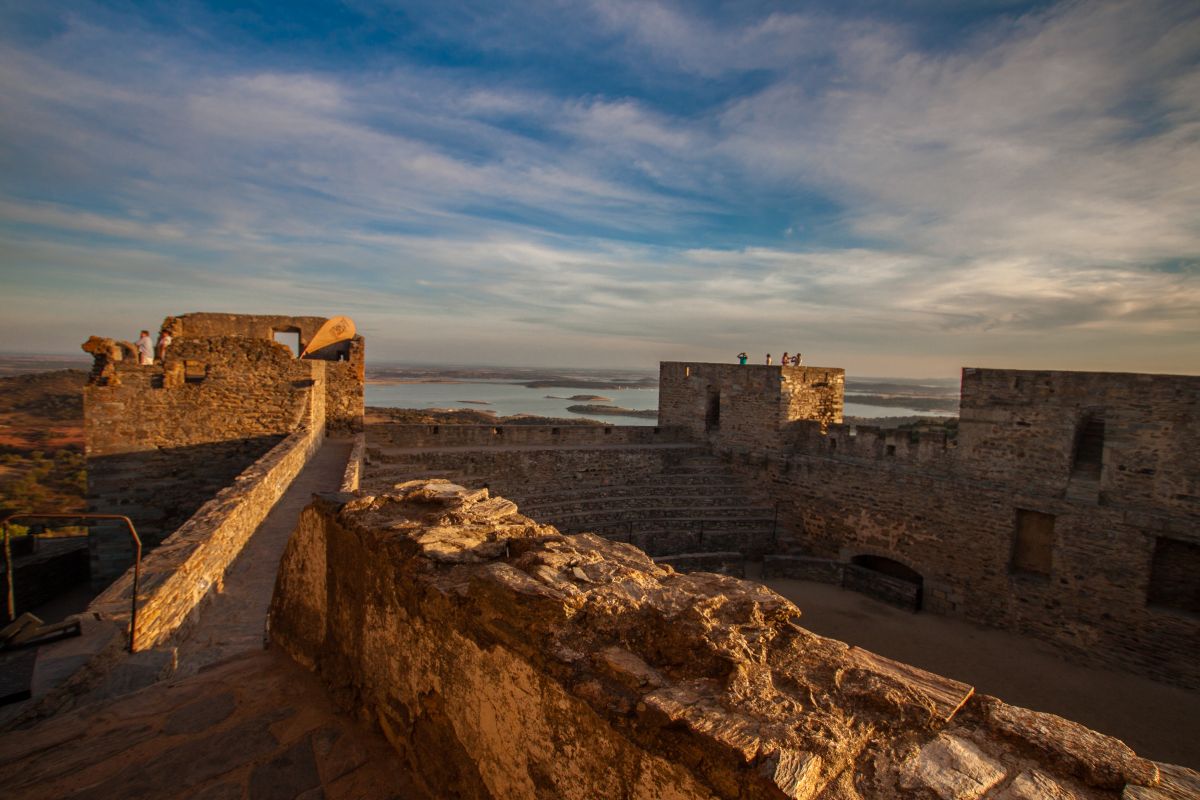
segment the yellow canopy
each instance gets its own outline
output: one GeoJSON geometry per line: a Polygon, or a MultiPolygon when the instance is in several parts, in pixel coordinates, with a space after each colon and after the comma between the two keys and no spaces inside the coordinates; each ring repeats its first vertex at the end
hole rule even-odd
{"type": "Polygon", "coordinates": [[[355,336],[356,330],[354,322],[346,316],[335,316],[324,323],[301,353],[301,357],[310,352],[315,352],[325,347],[335,343],[351,339],[355,336]]]}

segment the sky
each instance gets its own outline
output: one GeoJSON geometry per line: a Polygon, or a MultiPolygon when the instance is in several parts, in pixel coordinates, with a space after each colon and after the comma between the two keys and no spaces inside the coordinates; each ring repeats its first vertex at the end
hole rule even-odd
{"type": "Polygon", "coordinates": [[[806,361],[864,375],[949,377],[965,366],[1200,374],[1200,3],[1163,1],[1030,3],[1010,1],[664,2],[633,0],[486,2],[43,2],[0,2],[0,350],[71,354],[91,333],[129,339],[169,315],[194,311],[351,316],[367,340],[368,360],[538,366],[654,367],[659,360],[713,360],[801,351],[806,361]]]}

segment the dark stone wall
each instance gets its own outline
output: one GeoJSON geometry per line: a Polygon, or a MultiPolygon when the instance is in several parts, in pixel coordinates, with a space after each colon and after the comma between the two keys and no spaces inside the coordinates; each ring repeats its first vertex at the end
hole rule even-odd
{"type": "Polygon", "coordinates": [[[1200,433],[1197,429],[1200,377],[965,370],[959,438],[831,424],[823,434],[817,423],[793,423],[784,453],[746,446],[717,448],[746,479],[762,482],[780,499],[780,540],[783,551],[849,562],[857,555],[885,556],[912,568],[924,578],[924,608],[1044,638],[1078,660],[1120,667],[1183,686],[1200,686],[1200,616],[1188,609],[1200,575],[1175,563],[1200,541],[1200,514],[1195,501],[1200,473],[1200,433]],[[1014,556],[1020,511],[1053,516],[1047,569],[1041,574],[1014,556]],[[1105,421],[1100,470],[1079,470],[1074,463],[1079,427],[1085,415],[1099,413],[1105,421]],[[1151,586],[1157,572],[1160,596],[1174,599],[1156,603],[1151,586]],[[1159,549],[1156,568],[1156,543],[1165,538],[1184,544],[1159,549]]]}

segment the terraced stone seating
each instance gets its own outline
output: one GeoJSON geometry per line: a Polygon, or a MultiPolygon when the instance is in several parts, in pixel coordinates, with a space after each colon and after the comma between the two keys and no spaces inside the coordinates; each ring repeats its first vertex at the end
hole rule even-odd
{"type": "Polygon", "coordinates": [[[652,556],[735,551],[753,559],[775,550],[775,503],[763,498],[754,498],[728,467],[701,447],[673,444],[659,445],[571,448],[573,458],[563,458],[564,450],[556,450],[561,469],[530,468],[541,454],[555,455],[555,448],[520,447],[467,450],[457,448],[433,449],[373,447],[368,450],[369,466],[362,485],[365,491],[382,491],[409,480],[441,477],[472,489],[485,487],[517,503],[522,513],[569,533],[593,532],[613,540],[632,543],[652,556]],[[505,452],[512,461],[488,470],[505,452]]]}

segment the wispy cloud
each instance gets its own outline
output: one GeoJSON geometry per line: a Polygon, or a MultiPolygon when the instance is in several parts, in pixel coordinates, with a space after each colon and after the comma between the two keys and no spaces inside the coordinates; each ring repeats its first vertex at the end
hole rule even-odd
{"type": "Polygon", "coordinates": [[[105,322],[204,309],[355,314],[380,356],[521,362],[650,363],[660,357],[723,358],[742,349],[795,348],[861,372],[950,371],[961,363],[1200,371],[1200,68],[1200,12],[1183,2],[1065,3],[1025,13],[1002,11],[963,22],[952,39],[932,39],[930,21],[799,11],[711,15],[682,4],[599,0],[581,8],[541,2],[495,14],[464,8],[410,9],[401,20],[386,3],[361,3],[308,39],[296,24],[246,26],[188,4],[173,18],[134,18],[87,4],[25,9],[41,22],[0,36],[0,272],[7,300],[0,334],[13,337],[50,314],[64,319],[38,346],[69,349],[105,322]],[[346,46],[340,56],[319,43],[374,39],[383,44],[346,46]]]}

